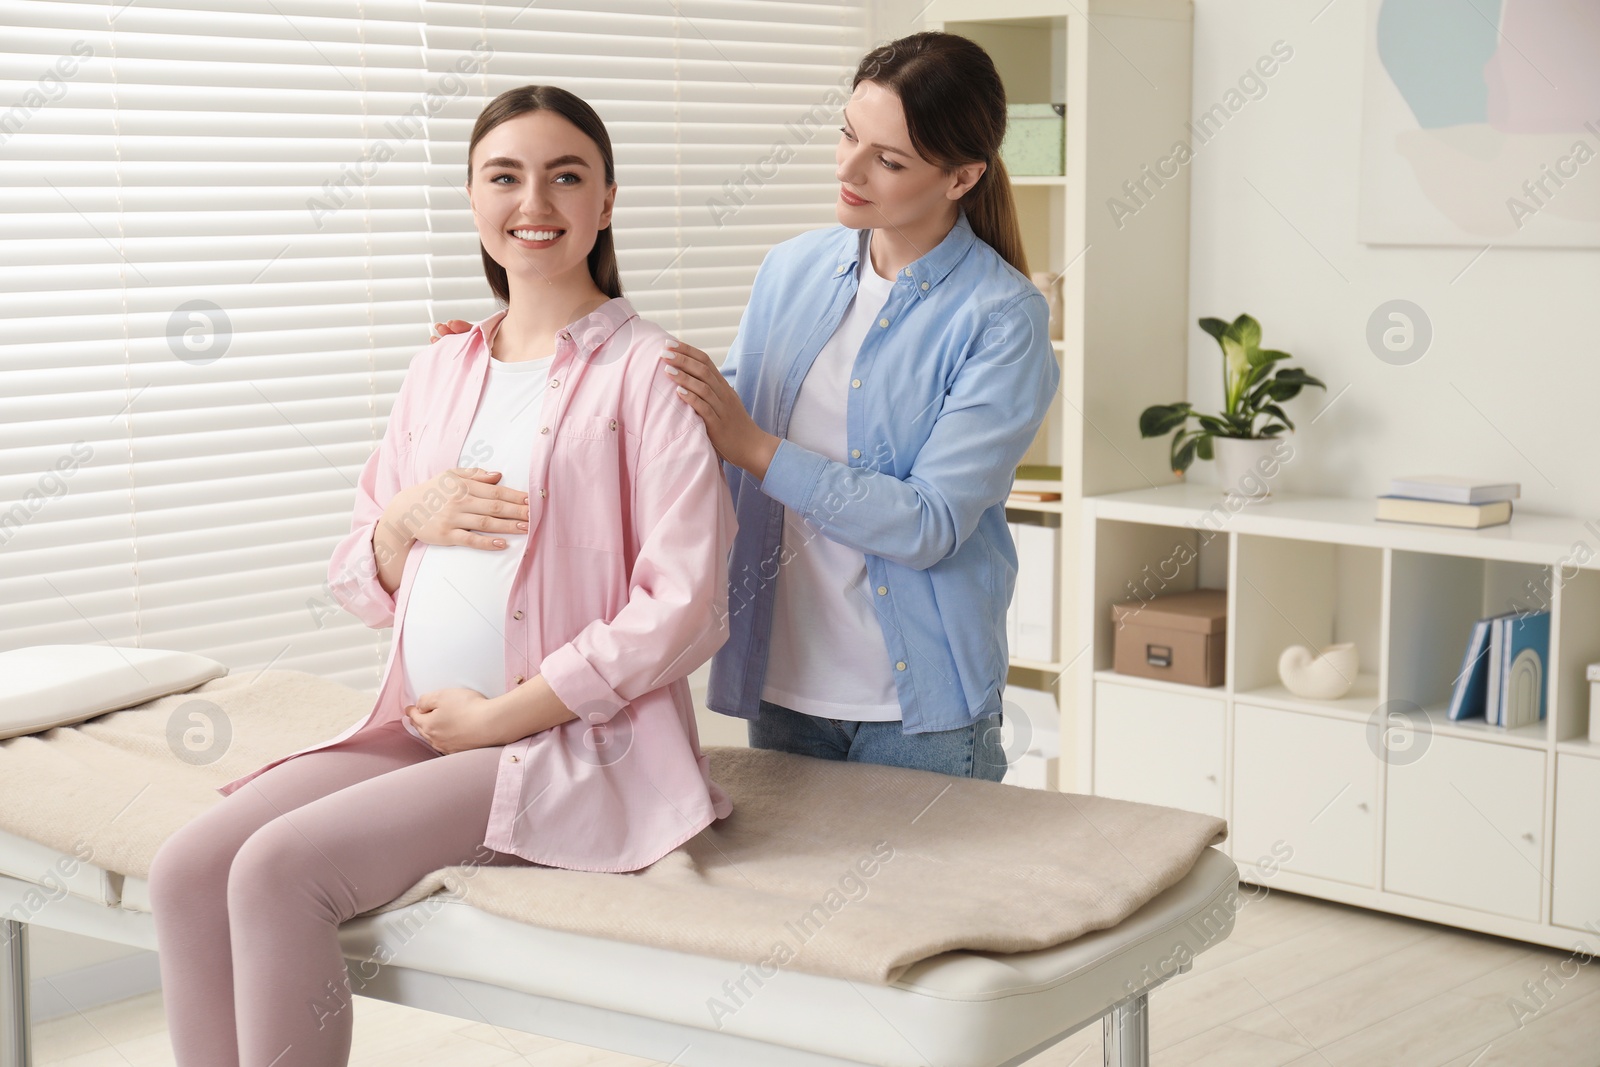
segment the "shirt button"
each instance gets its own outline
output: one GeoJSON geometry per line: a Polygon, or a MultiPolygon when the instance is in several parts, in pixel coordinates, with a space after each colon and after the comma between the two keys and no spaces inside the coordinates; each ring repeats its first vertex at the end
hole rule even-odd
{"type": "Polygon", "coordinates": [[[613,430],[617,429],[617,423],[615,419],[611,419],[609,422],[609,428],[613,430]]]}
{"type": "Polygon", "coordinates": [[[549,387],[553,389],[557,388],[559,385],[559,379],[552,379],[549,384],[549,387]]]}
{"type": "Polygon", "coordinates": [[[929,290],[930,286],[928,282],[922,282],[920,286],[922,290],[929,290]]]}
{"type": "Polygon", "coordinates": [[[878,595],[886,595],[887,591],[887,587],[881,585],[877,587],[877,591],[878,595]]]}
{"type": "Polygon", "coordinates": [[[509,762],[516,763],[520,762],[520,757],[515,754],[509,754],[509,762]]]}
{"type": "Polygon", "coordinates": [[[853,449],[851,453],[853,458],[858,458],[862,455],[859,449],[853,449]]]}
{"type": "Polygon", "coordinates": [[[899,671],[904,671],[906,668],[906,663],[903,661],[898,661],[896,664],[896,669],[899,671]]]}
{"type": "Polygon", "coordinates": [[[546,426],[541,428],[540,433],[542,434],[546,434],[549,432],[549,428],[550,427],[546,426]]]}
{"type": "Polygon", "coordinates": [[[522,620],[524,612],[518,609],[514,614],[513,618],[516,620],[522,620]]]}
{"type": "Polygon", "coordinates": [[[861,382],[858,378],[851,381],[852,388],[858,388],[861,386],[861,382]]]}
{"type": "Polygon", "coordinates": [[[526,679],[522,676],[516,676],[515,681],[516,684],[521,685],[526,679]]]}
{"type": "Polygon", "coordinates": [[[908,277],[912,275],[912,270],[908,267],[903,270],[903,273],[908,277]]]}
{"type": "Polygon", "coordinates": [[[886,328],[889,324],[889,320],[886,318],[880,318],[878,325],[882,328],[886,328]]]}
{"type": "Polygon", "coordinates": [[[546,493],[545,489],[541,488],[539,490],[539,495],[542,499],[546,497],[546,493]]]}

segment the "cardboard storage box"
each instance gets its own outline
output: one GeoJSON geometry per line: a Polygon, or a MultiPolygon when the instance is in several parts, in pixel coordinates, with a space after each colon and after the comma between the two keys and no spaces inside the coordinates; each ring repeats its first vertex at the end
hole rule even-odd
{"type": "Polygon", "coordinates": [[[1114,636],[1113,669],[1118,673],[1208,687],[1223,685],[1226,623],[1226,590],[1202,589],[1112,605],[1114,636]]]}

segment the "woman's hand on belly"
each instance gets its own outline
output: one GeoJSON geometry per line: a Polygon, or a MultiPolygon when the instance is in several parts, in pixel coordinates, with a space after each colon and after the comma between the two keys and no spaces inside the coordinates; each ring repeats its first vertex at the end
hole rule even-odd
{"type": "Polygon", "coordinates": [[[496,714],[490,700],[478,691],[467,688],[447,688],[421,694],[415,704],[406,706],[403,712],[432,747],[444,754],[505,744],[506,740],[500,736],[504,724],[496,714]]]}

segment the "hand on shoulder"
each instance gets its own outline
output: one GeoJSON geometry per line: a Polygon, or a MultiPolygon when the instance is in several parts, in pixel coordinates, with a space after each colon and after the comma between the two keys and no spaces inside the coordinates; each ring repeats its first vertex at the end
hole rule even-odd
{"type": "Polygon", "coordinates": [[[454,319],[444,323],[433,323],[433,334],[430,338],[430,344],[438,342],[443,336],[466,332],[471,329],[472,324],[461,319],[454,319]]]}

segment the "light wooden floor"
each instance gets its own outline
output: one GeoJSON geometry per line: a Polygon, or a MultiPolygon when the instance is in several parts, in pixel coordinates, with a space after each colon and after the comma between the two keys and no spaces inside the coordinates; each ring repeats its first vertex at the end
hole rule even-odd
{"type": "MultiPolygon", "coordinates": [[[[1579,966],[1570,954],[1273,891],[1243,908],[1232,936],[1198,957],[1193,970],[1151,994],[1154,1067],[1344,1067],[1600,1067],[1600,962],[1579,966]],[[1529,1011],[1520,1027],[1509,1004],[1522,999],[1529,1011]],[[1538,1001],[1531,996],[1527,982],[1544,988],[1538,1001]]],[[[553,1041],[362,998],[358,1004],[352,1067],[490,1067],[504,1063],[543,1067],[645,1067],[650,1061],[553,1041]]],[[[158,1067],[172,1064],[159,992],[36,1026],[36,1061],[39,1067],[158,1067]]],[[[1030,1061],[1038,1067],[1098,1067],[1101,1061],[1097,1025],[1030,1061]]]]}

